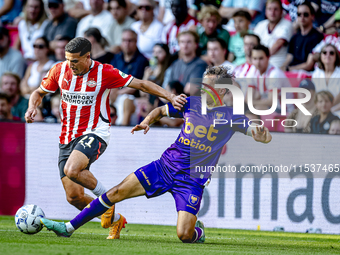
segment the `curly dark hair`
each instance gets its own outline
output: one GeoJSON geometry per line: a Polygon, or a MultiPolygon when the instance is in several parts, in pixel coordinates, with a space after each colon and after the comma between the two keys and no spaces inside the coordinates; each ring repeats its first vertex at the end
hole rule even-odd
{"type": "Polygon", "coordinates": [[[203,76],[212,75],[216,76],[215,80],[217,84],[220,80],[221,81],[224,79],[233,79],[234,77],[234,76],[231,70],[231,67],[220,65],[222,66],[208,66],[206,70],[203,75],[203,76]]]}
{"type": "Polygon", "coordinates": [[[65,51],[71,53],[80,53],[80,56],[82,56],[87,53],[91,52],[91,45],[90,41],[82,37],[78,37],[73,39],[65,46],[65,51]]]}

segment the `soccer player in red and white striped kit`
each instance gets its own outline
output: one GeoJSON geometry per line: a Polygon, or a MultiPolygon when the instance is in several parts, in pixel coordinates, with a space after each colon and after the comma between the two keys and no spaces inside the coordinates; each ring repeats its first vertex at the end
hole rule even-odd
{"type": "MultiPolygon", "coordinates": [[[[70,41],[65,48],[66,61],[57,64],[51,69],[43,80],[39,88],[32,93],[29,102],[29,106],[25,115],[26,123],[32,123],[37,112],[37,108],[41,103],[44,96],[49,93],[54,93],[59,87],[61,95],[61,132],[59,146],[59,157],[58,164],[62,183],[66,193],[67,201],[81,211],[94,199],[84,193],[84,187],[90,190],[98,197],[107,191],[103,185],[94,176],[89,170],[91,164],[105,151],[110,139],[110,120],[109,94],[111,88],[130,87],[163,98],[171,102],[176,109],[180,109],[186,102],[185,95],[175,96],[152,82],[137,79],[120,71],[109,64],[102,64],[90,58],[91,44],[87,39],[79,37],[70,41]]],[[[122,215],[114,213],[114,206],[102,215],[102,226],[106,228],[112,227],[108,239],[119,238],[115,230],[124,226],[126,220],[122,215]]]]}

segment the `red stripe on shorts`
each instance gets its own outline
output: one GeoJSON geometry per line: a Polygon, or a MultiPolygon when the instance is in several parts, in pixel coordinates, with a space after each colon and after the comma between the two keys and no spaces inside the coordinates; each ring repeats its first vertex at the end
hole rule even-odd
{"type": "Polygon", "coordinates": [[[99,142],[98,154],[97,155],[96,160],[97,160],[100,154],[101,142],[99,142]]]}

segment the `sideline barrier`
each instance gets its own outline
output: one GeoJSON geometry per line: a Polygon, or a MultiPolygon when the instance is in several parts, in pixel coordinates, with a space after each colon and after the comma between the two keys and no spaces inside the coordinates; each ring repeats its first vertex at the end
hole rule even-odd
{"type": "MultiPolygon", "coordinates": [[[[283,226],[286,231],[304,232],[309,228],[321,228],[323,233],[330,233],[339,234],[340,214],[340,173],[335,171],[326,173],[305,172],[305,164],[340,164],[339,149],[340,136],[288,134],[273,133],[273,141],[269,144],[262,144],[254,142],[250,137],[238,133],[228,142],[226,153],[221,156],[219,165],[224,166],[231,165],[239,169],[243,166],[267,166],[294,165],[298,166],[297,170],[288,172],[264,174],[260,173],[223,173],[225,178],[213,178],[210,184],[206,189],[199,216],[205,223],[207,227],[250,229],[272,230],[276,226],[283,226]],[[300,173],[299,164],[304,166],[300,169],[305,173],[300,173]]],[[[48,218],[71,219],[79,212],[67,203],[59,176],[57,164],[58,152],[58,138],[60,131],[60,126],[56,124],[38,124],[26,125],[26,195],[25,204],[38,204],[43,210],[48,218]]],[[[120,183],[130,173],[153,160],[158,159],[163,151],[176,139],[179,133],[179,129],[151,128],[147,135],[138,132],[131,136],[130,127],[111,127],[111,143],[100,159],[90,169],[98,179],[108,188],[120,183]]],[[[124,215],[130,223],[175,225],[177,218],[174,201],[170,193],[153,199],[135,198],[117,204],[116,210],[124,215]]]]}

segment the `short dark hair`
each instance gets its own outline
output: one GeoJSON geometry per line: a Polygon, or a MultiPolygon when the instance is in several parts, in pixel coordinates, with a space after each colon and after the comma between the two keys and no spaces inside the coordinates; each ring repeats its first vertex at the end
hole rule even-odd
{"type": "Polygon", "coordinates": [[[258,46],[261,42],[261,41],[260,37],[255,34],[250,33],[246,33],[243,38],[245,38],[247,36],[251,36],[255,38],[256,38],[258,43],[257,42],[258,46]]]}
{"type": "Polygon", "coordinates": [[[118,5],[124,8],[128,7],[127,6],[126,1],[124,0],[110,0],[110,2],[114,2],[114,1],[118,3],[118,5]]]}
{"type": "Polygon", "coordinates": [[[73,39],[65,46],[65,51],[71,53],[80,53],[80,56],[82,56],[86,54],[87,53],[91,52],[91,45],[90,41],[82,37],[78,37],[73,39]]]}
{"type": "Polygon", "coordinates": [[[270,57],[270,53],[268,48],[265,46],[260,44],[256,46],[252,49],[254,50],[263,51],[267,57],[270,57]]]}
{"type": "Polygon", "coordinates": [[[58,38],[55,40],[60,41],[68,41],[68,42],[72,40],[72,38],[68,36],[62,36],[58,38]]]}
{"type": "Polygon", "coordinates": [[[0,99],[5,99],[6,100],[8,104],[10,104],[10,100],[11,101],[9,96],[7,94],[0,92],[0,99]]]}
{"type": "Polygon", "coordinates": [[[228,49],[227,43],[222,39],[220,38],[212,38],[207,41],[209,42],[218,42],[223,49],[228,49]]]}
{"type": "Polygon", "coordinates": [[[88,29],[84,32],[84,33],[86,37],[88,37],[92,36],[96,41],[96,42],[100,44],[102,48],[104,48],[109,45],[106,39],[102,35],[99,29],[95,28],[96,27],[92,27],[88,29]]]}
{"type": "Polygon", "coordinates": [[[253,20],[252,19],[250,13],[247,11],[240,10],[240,11],[235,12],[232,17],[232,18],[237,17],[243,17],[247,19],[249,21],[253,20]]]}
{"type": "Polygon", "coordinates": [[[297,6],[298,9],[299,6],[303,6],[303,5],[308,7],[310,10],[311,15],[315,16],[315,10],[311,3],[306,1],[303,2],[297,6]]]}
{"type": "Polygon", "coordinates": [[[134,36],[136,39],[137,41],[138,36],[136,32],[133,30],[129,28],[125,28],[127,29],[123,29],[122,33],[129,32],[134,35],[134,36]]]}

